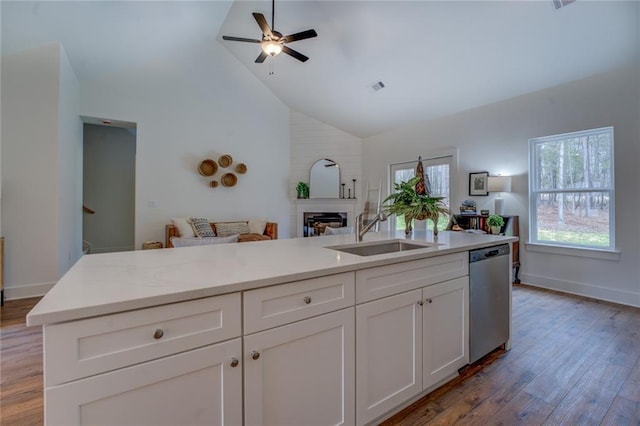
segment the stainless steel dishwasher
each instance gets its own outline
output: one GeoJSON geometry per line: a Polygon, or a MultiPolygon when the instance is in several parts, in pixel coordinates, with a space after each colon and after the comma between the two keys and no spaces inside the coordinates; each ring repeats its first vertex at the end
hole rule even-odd
{"type": "Polygon", "coordinates": [[[509,304],[510,290],[509,281],[510,277],[509,264],[510,249],[508,244],[469,251],[470,283],[470,363],[476,361],[507,341],[509,337],[509,304]]]}

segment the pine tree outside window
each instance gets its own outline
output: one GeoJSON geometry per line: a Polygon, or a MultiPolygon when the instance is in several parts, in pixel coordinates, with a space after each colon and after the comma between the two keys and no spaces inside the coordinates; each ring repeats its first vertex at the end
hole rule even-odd
{"type": "Polygon", "coordinates": [[[529,196],[530,204],[530,231],[529,236],[531,243],[608,250],[613,250],[615,246],[614,218],[615,213],[614,157],[613,159],[614,136],[613,127],[602,128],[531,139],[529,143],[530,153],[529,196]]]}

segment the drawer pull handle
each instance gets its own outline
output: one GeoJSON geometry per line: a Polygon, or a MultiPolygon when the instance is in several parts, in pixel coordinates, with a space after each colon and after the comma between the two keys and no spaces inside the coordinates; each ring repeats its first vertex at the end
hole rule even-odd
{"type": "Polygon", "coordinates": [[[423,302],[424,301],[420,300],[416,303],[420,306],[423,306],[423,302]]]}
{"type": "Polygon", "coordinates": [[[430,303],[432,303],[432,299],[427,299],[428,303],[432,304],[430,303]]]}
{"type": "Polygon", "coordinates": [[[311,297],[307,296],[305,296],[304,299],[303,298],[305,304],[310,304],[312,300],[311,297]]]}
{"type": "Polygon", "coordinates": [[[230,366],[234,368],[238,366],[239,364],[239,362],[237,358],[231,358],[230,366]]]}
{"type": "Polygon", "coordinates": [[[251,354],[251,358],[254,360],[258,360],[260,357],[260,353],[257,351],[252,351],[251,354]]]}
{"type": "Polygon", "coordinates": [[[161,329],[156,329],[153,334],[153,338],[157,340],[161,339],[163,337],[164,333],[165,332],[161,329]]]}

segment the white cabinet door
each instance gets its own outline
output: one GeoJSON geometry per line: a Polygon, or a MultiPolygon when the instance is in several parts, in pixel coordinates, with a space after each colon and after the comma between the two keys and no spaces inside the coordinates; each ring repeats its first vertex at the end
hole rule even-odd
{"type": "Polygon", "coordinates": [[[408,292],[360,305],[356,307],[357,340],[357,424],[362,425],[376,418],[411,398],[422,390],[422,312],[421,301],[422,289],[408,292]]]}
{"type": "Polygon", "coordinates": [[[61,385],[47,388],[45,392],[45,416],[47,425],[188,425],[242,425],[242,364],[231,362],[234,358],[241,360],[241,338],[197,349],[61,385]]]}
{"type": "Polygon", "coordinates": [[[468,277],[457,278],[457,279],[423,288],[423,307],[424,329],[423,352],[423,386],[425,390],[431,388],[443,380],[457,374],[457,370],[468,363],[469,358],[468,303],[468,277]]]}
{"type": "Polygon", "coordinates": [[[355,387],[355,330],[354,307],[245,336],[244,344],[245,390],[245,420],[247,426],[255,425],[276,426],[350,425],[354,423],[355,387]]]}

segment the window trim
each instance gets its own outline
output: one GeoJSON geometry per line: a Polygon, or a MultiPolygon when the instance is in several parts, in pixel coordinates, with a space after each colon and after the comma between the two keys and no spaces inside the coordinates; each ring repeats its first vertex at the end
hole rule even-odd
{"type": "MultiPolygon", "coordinates": [[[[531,251],[549,252],[554,253],[557,251],[549,249],[554,248],[561,249],[563,255],[566,250],[580,250],[617,253],[615,242],[615,187],[614,126],[598,128],[529,139],[529,219],[529,235],[527,247],[531,247],[531,251]],[[605,133],[610,133],[611,166],[610,171],[611,186],[602,188],[535,189],[537,171],[535,167],[536,159],[535,149],[538,145],[563,139],[576,138],[605,133]],[[536,196],[541,193],[579,193],[581,192],[606,192],[609,196],[609,247],[574,244],[563,242],[543,241],[537,239],[537,223],[536,196]]],[[[579,255],[585,257],[592,257],[585,255],[579,255]]]]}

